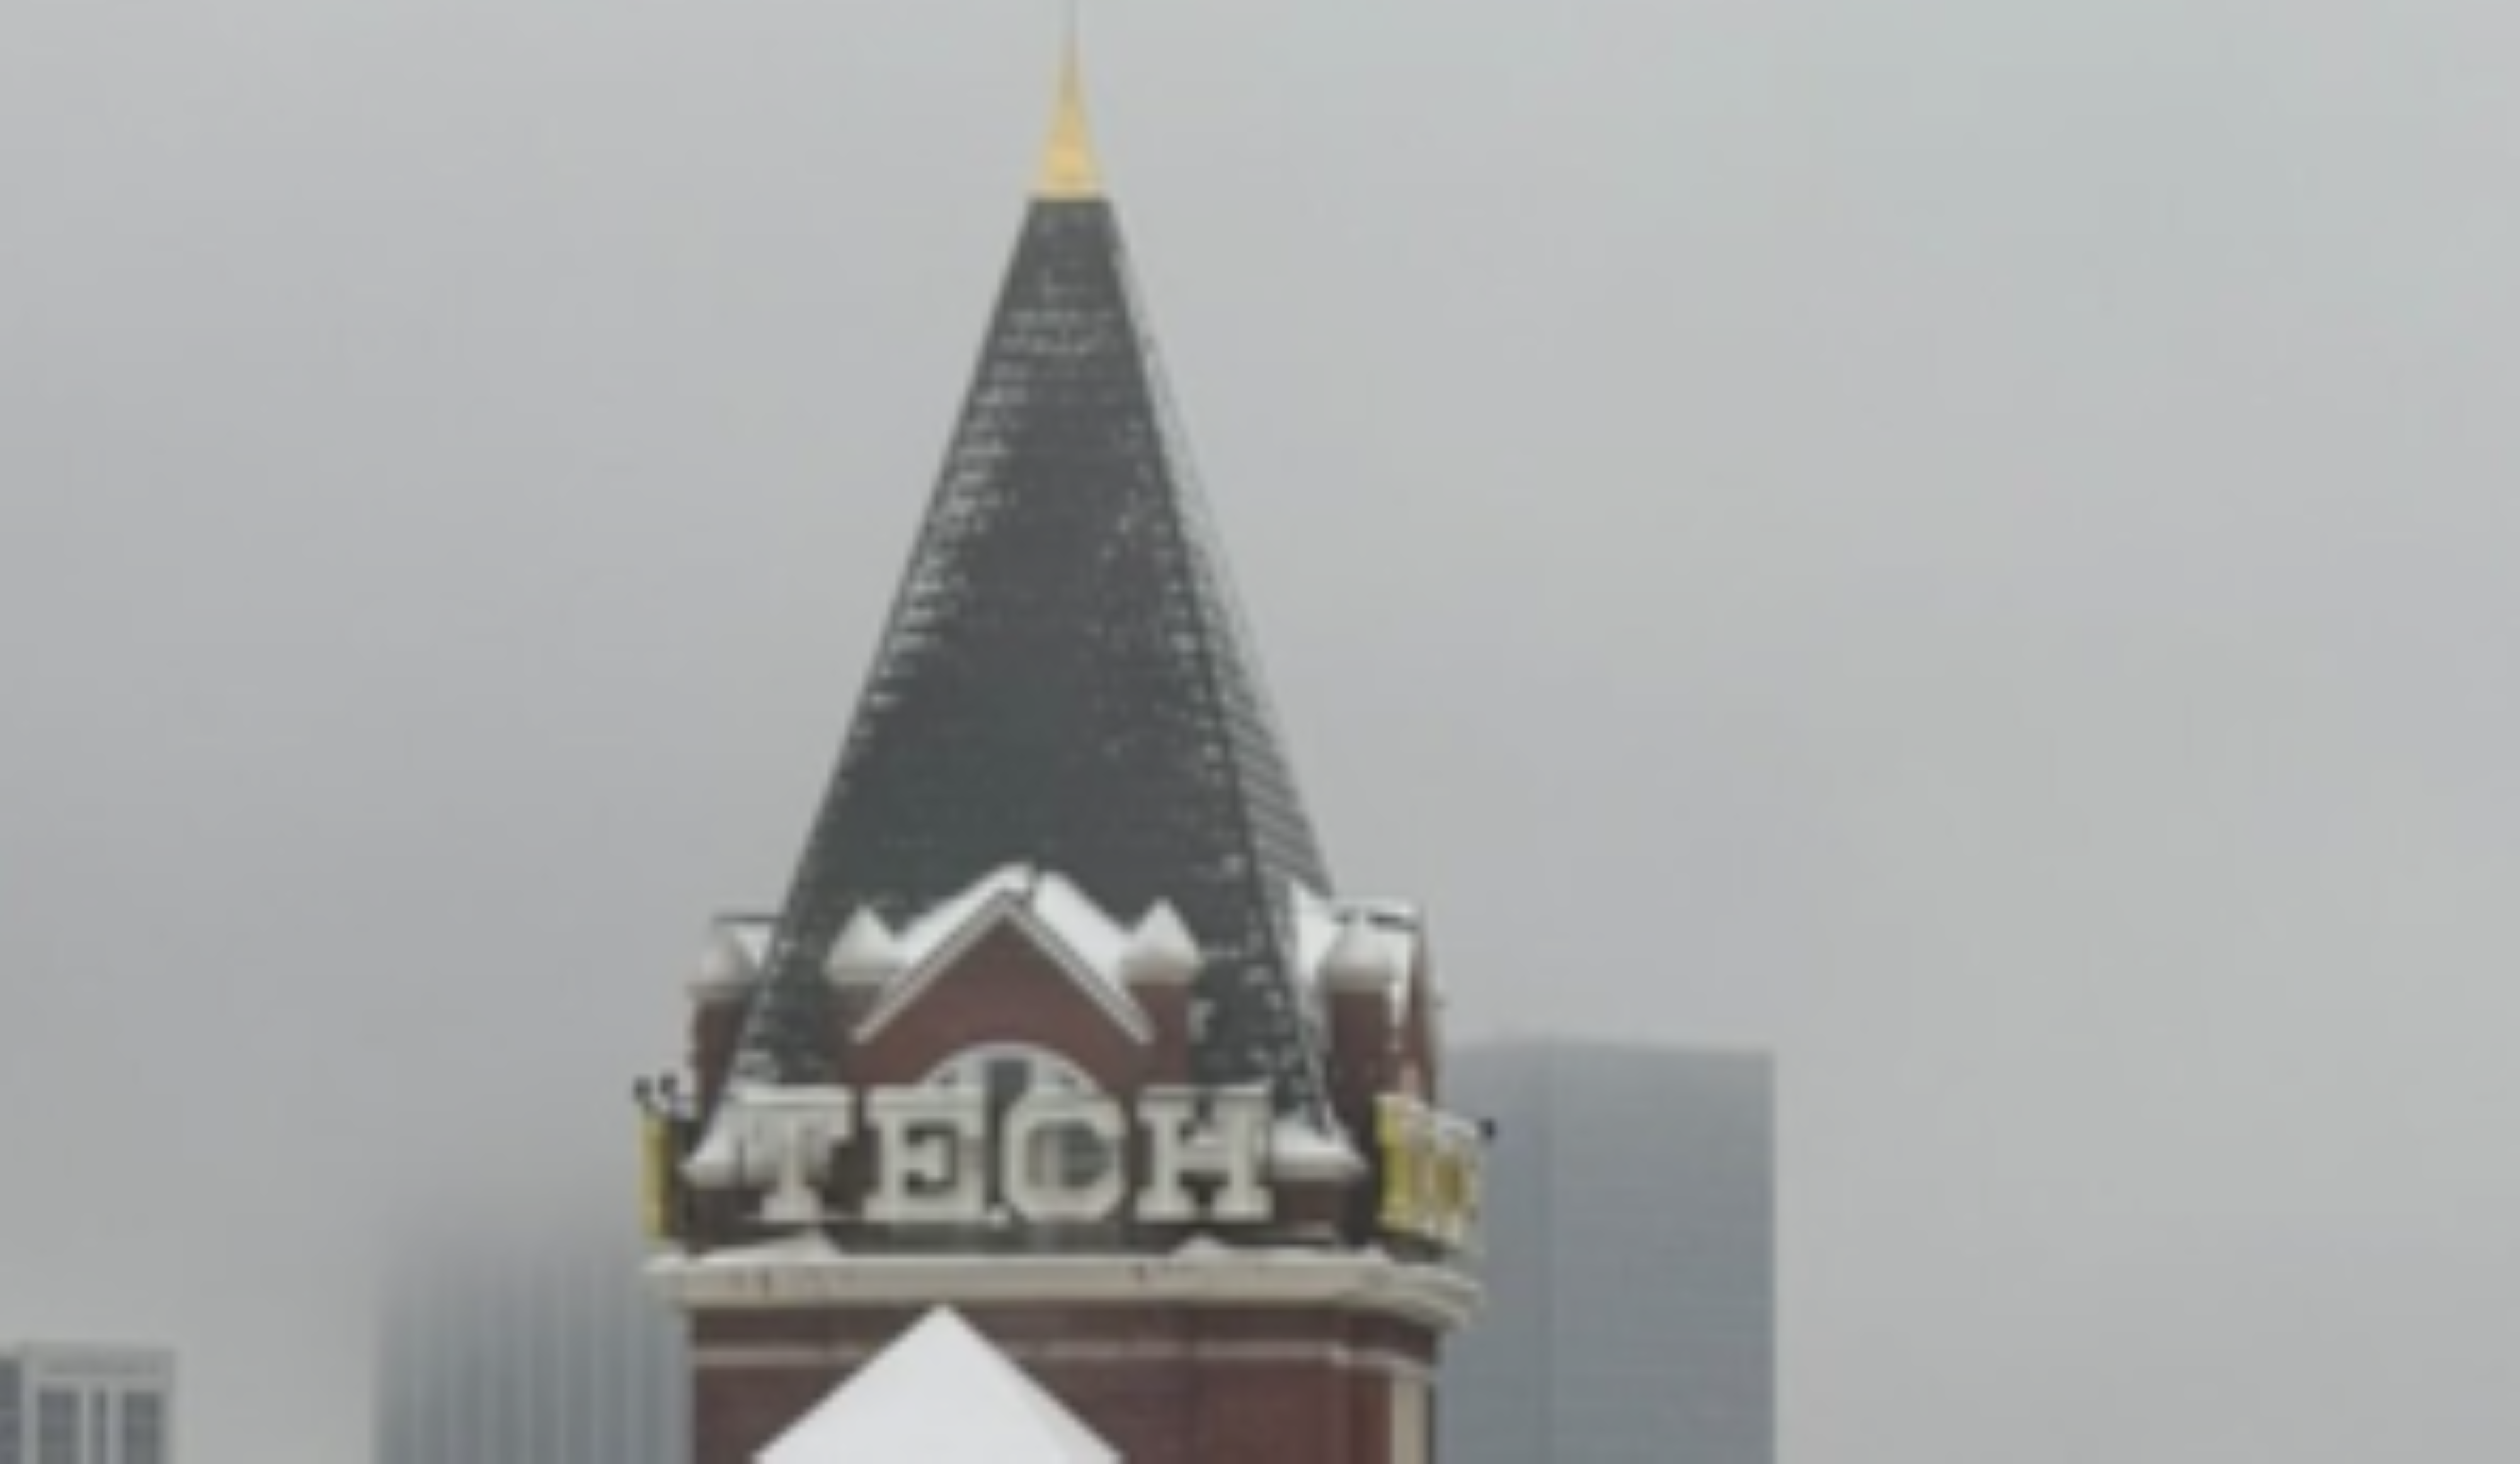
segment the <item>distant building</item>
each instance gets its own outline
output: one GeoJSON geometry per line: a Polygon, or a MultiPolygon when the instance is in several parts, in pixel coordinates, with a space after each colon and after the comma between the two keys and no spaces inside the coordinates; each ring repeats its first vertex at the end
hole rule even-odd
{"type": "Polygon", "coordinates": [[[492,1218],[472,1233],[405,1239],[389,1259],[379,1308],[375,1389],[376,1464],[683,1464],[687,1454],[687,1371],[677,1327],[635,1279],[645,1252],[607,1194],[585,1224],[526,1226],[492,1218]]]}
{"type": "Polygon", "coordinates": [[[0,1464],[171,1464],[176,1371],[174,1354],[165,1349],[104,1345],[31,1344],[0,1351],[0,1464]]]}
{"type": "Polygon", "coordinates": [[[1529,1042],[1468,1046],[1453,1055],[1446,1087],[1456,1107],[1498,1122],[1486,1177],[1486,1309],[1455,1342],[1448,1359],[1440,1424],[1449,1464],[1771,1464],[1775,1457],[1775,1224],[1773,1071],[1764,1055],[1568,1042],[1529,1042]]]}

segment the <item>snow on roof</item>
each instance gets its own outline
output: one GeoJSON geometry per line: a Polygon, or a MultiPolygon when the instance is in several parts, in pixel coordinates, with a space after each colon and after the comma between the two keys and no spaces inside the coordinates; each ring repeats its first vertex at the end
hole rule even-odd
{"type": "Polygon", "coordinates": [[[1293,887],[1298,977],[1310,999],[1317,1001],[1326,967],[1350,926],[1361,926],[1374,936],[1380,954],[1387,954],[1399,975],[1393,990],[1395,1008],[1404,1009],[1409,997],[1407,978],[1418,966],[1423,922],[1415,908],[1390,900],[1329,899],[1298,884],[1293,887]]]}
{"type": "Polygon", "coordinates": [[[711,919],[709,933],[712,948],[723,946],[756,968],[767,954],[776,924],[775,917],[751,913],[722,913],[711,919]]]}
{"type": "Polygon", "coordinates": [[[920,965],[955,934],[963,930],[983,908],[996,899],[1022,895],[1033,874],[1028,865],[1012,865],[993,870],[944,902],[909,919],[899,932],[899,943],[906,965],[920,965]]]}
{"type": "Polygon", "coordinates": [[[754,1457],[761,1464],[1120,1464],[1120,1456],[950,1309],[937,1308],[754,1457]]]}
{"type": "Polygon", "coordinates": [[[1158,902],[1139,924],[1120,959],[1120,976],[1130,986],[1170,986],[1192,982],[1204,959],[1192,935],[1169,902],[1158,902]]]}
{"type": "Polygon", "coordinates": [[[1122,957],[1129,943],[1130,931],[1114,920],[1071,882],[1055,872],[1044,871],[1029,890],[1031,909],[1087,966],[1113,983],[1117,991],[1122,957]]]}
{"type": "Polygon", "coordinates": [[[760,974],[772,928],[768,920],[725,915],[713,922],[698,968],[687,984],[695,999],[705,1001],[730,998],[750,992],[760,974]]]}
{"type": "Polygon", "coordinates": [[[879,987],[898,975],[905,965],[899,943],[873,909],[862,907],[852,914],[833,946],[826,963],[826,976],[836,985],[864,984],[879,987]]]}
{"type": "Polygon", "coordinates": [[[899,934],[900,953],[907,966],[920,966],[966,930],[984,908],[1002,901],[1024,909],[1058,937],[1082,963],[1115,977],[1130,932],[1108,915],[1069,880],[1056,872],[1018,864],[996,868],[940,906],[911,920],[899,934]]]}
{"type": "Polygon", "coordinates": [[[1302,1117],[1291,1115],[1280,1118],[1269,1132],[1268,1169],[1272,1176],[1283,1179],[1351,1179],[1365,1173],[1367,1167],[1353,1145],[1341,1134],[1325,1131],[1302,1117]]]}
{"type": "Polygon", "coordinates": [[[908,923],[896,936],[902,969],[861,1027],[862,1034],[878,1030],[901,1010],[960,954],[1002,919],[1011,916],[1022,922],[1093,998],[1142,1041],[1152,1028],[1129,990],[1124,971],[1132,934],[1073,883],[1056,872],[1014,864],[992,871],[942,905],[908,923]]]}
{"type": "Polygon", "coordinates": [[[1329,900],[1296,883],[1292,888],[1296,930],[1295,954],[1299,977],[1308,985],[1342,929],[1343,921],[1339,909],[1329,900]]]}
{"type": "Polygon", "coordinates": [[[780,1183],[788,1177],[782,1169],[792,1159],[802,1167],[798,1179],[819,1183],[827,1159],[827,1144],[845,1131],[851,1100],[845,1089],[824,1085],[781,1087],[746,1084],[732,1088],[711,1117],[700,1143],[682,1161],[683,1176],[701,1188],[721,1188],[735,1183],[780,1183]]]}
{"type": "Polygon", "coordinates": [[[745,1246],[725,1248],[697,1258],[694,1264],[707,1269],[744,1268],[797,1262],[812,1263],[840,1260],[844,1253],[825,1232],[816,1229],[798,1232],[772,1240],[745,1246]]]}
{"type": "Polygon", "coordinates": [[[1316,980],[1327,989],[1336,992],[1364,991],[1391,996],[1407,977],[1392,941],[1366,919],[1350,919],[1316,972],[1316,980]]]}

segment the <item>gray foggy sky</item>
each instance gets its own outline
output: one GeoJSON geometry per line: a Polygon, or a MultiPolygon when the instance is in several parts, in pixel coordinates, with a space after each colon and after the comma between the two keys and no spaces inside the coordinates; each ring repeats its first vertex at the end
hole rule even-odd
{"type": "MultiPolygon", "coordinates": [[[[1312,802],[1344,885],[1426,902],[1464,1032],[1567,1027],[1775,1047],[1782,1059],[1783,1442],[1795,1459],[2361,1463],[2408,1451],[2495,1458],[2520,1437],[2520,1172],[2511,1165],[2520,858],[2514,386],[2520,386],[2520,11],[2499,0],[1522,4],[1102,5],[1090,18],[1098,123],[1161,335],[1312,802]]],[[[192,1464],[328,1464],[364,1451],[363,1260],[402,1214],[518,1210],[568,1186],[629,1198],[625,1074],[668,1061],[704,917],[780,896],[935,466],[1017,219],[1049,101],[1054,7],[553,0],[4,0],[0,17],[0,1335],[137,1333],[185,1348],[192,1464]]]]}

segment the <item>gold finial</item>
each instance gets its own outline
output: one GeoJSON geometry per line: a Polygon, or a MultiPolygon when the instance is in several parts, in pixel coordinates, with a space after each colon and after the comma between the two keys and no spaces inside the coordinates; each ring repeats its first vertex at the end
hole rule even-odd
{"type": "Polygon", "coordinates": [[[1039,197],[1050,200],[1075,200],[1099,197],[1102,192],[1100,171],[1087,119],[1077,34],[1075,6],[1070,3],[1057,110],[1037,191],[1039,197]]]}

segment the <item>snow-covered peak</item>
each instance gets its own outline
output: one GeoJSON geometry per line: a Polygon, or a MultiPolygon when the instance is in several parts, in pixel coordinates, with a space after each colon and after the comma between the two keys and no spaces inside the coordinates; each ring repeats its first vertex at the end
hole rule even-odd
{"type": "Polygon", "coordinates": [[[1117,979],[1129,941],[1129,932],[1068,879],[1053,871],[1041,871],[1033,878],[1025,905],[1075,956],[1099,973],[1117,979]]]}
{"type": "Polygon", "coordinates": [[[1405,1010],[1411,997],[1409,977],[1417,968],[1423,937],[1420,918],[1415,908],[1392,901],[1328,898],[1298,885],[1293,890],[1298,973],[1309,996],[1317,1001],[1325,990],[1387,990],[1397,1010],[1405,1010]]]}
{"type": "Polygon", "coordinates": [[[1120,960],[1120,976],[1130,988],[1185,986],[1194,977],[1202,962],[1202,955],[1190,930],[1169,902],[1159,902],[1134,931],[1120,960]]]}
{"type": "Polygon", "coordinates": [[[692,999],[704,1004],[732,1000],[749,993],[761,977],[759,933],[746,924],[723,919],[714,925],[697,970],[687,984],[692,999]]]}
{"type": "Polygon", "coordinates": [[[891,982],[905,966],[902,945],[873,909],[863,907],[853,913],[834,944],[825,966],[827,979],[837,987],[881,987],[891,982]]]}
{"type": "Polygon", "coordinates": [[[1332,993],[1389,994],[1404,978],[1395,942],[1360,914],[1351,913],[1318,967],[1320,984],[1332,993]]]}

